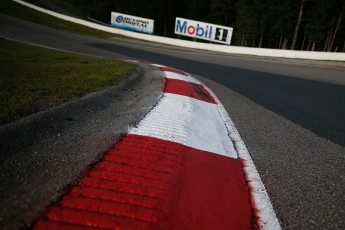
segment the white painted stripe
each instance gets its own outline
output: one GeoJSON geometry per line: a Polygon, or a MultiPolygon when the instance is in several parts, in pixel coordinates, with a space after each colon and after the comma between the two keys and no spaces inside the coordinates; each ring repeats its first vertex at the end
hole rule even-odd
{"type": "MultiPolygon", "coordinates": [[[[176,73],[168,71],[162,71],[165,73],[166,77],[166,78],[173,79],[182,80],[188,82],[194,83],[197,84],[201,84],[201,82],[190,75],[188,73],[184,72],[185,73],[189,75],[187,76],[176,73]]],[[[152,66],[159,67],[165,67],[170,68],[168,67],[163,65],[155,64],[151,64],[152,66]]]]}
{"type": "Polygon", "coordinates": [[[159,67],[165,67],[167,66],[156,64],[151,64],[152,66],[159,67]]]}
{"type": "Polygon", "coordinates": [[[258,172],[250,155],[250,154],[235,125],[222,104],[215,94],[208,88],[204,86],[209,92],[216,102],[222,119],[226,126],[231,139],[236,149],[238,155],[240,159],[244,161],[245,168],[243,168],[246,175],[246,179],[255,203],[256,214],[258,218],[258,223],[261,230],[281,230],[281,226],[272,205],[267,192],[258,172]]]}
{"type": "Polygon", "coordinates": [[[177,73],[166,71],[165,74],[166,74],[166,78],[173,79],[181,80],[184,81],[197,84],[201,84],[201,82],[194,78],[189,75],[188,76],[182,75],[181,75],[177,73]]]}
{"type": "Polygon", "coordinates": [[[137,127],[131,130],[129,134],[135,134],[157,138],[178,143],[197,149],[229,157],[236,158],[238,157],[227,131],[226,127],[220,116],[217,105],[187,97],[175,94],[165,93],[156,107],[141,120],[137,127]]]}

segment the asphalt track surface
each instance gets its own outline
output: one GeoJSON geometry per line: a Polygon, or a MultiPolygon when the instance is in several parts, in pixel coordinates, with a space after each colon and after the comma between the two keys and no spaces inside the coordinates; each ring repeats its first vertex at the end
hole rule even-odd
{"type": "Polygon", "coordinates": [[[69,51],[107,57],[137,59],[166,65],[183,70],[192,74],[208,86],[221,100],[244,140],[262,178],[283,228],[290,229],[345,229],[345,83],[345,68],[323,67],[314,62],[310,64],[302,61],[292,63],[279,61],[236,57],[208,52],[184,50],[180,48],[168,48],[145,43],[137,45],[120,41],[107,41],[58,31],[5,16],[0,15],[0,35],[6,37],[27,42],[69,51]]]}

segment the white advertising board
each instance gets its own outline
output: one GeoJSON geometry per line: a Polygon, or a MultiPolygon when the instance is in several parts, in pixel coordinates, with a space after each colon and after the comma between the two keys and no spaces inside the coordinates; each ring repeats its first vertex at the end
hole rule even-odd
{"type": "Polygon", "coordinates": [[[111,25],[120,28],[149,34],[153,34],[154,28],[154,20],[143,18],[125,14],[115,12],[111,12],[111,25]]]}
{"type": "Polygon", "coordinates": [[[224,26],[207,23],[191,20],[177,17],[175,23],[175,34],[176,34],[202,39],[211,41],[230,45],[232,34],[233,28],[224,26]]]}

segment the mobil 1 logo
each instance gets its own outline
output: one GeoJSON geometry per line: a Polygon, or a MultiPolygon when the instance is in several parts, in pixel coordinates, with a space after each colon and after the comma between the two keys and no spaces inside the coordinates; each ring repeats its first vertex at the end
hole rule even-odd
{"type": "Polygon", "coordinates": [[[227,40],[229,32],[227,29],[217,27],[216,30],[215,36],[215,40],[217,40],[223,42],[227,42],[227,40]]]}

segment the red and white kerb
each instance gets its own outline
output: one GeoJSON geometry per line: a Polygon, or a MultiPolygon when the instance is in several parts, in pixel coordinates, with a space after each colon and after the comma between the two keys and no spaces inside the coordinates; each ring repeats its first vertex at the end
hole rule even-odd
{"type": "Polygon", "coordinates": [[[170,229],[246,229],[259,228],[255,219],[248,187],[243,172],[243,168],[218,108],[217,101],[200,82],[183,72],[163,66],[155,65],[163,71],[167,78],[166,86],[162,97],[156,106],[108,154],[105,159],[88,172],[78,186],[74,187],[70,193],[65,196],[59,205],[52,207],[45,218],[37,223],[34,229],[170,229]]]}

